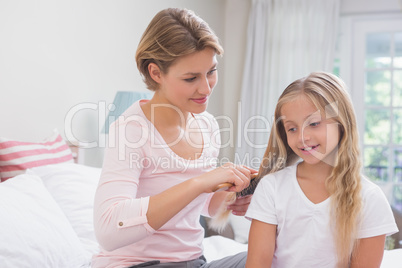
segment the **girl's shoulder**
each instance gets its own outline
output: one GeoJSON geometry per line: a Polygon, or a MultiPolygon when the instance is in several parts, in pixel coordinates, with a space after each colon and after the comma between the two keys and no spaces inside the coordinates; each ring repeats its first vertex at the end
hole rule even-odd
{"type": "Polygon", "coordinates": [[[261,183],[262,182],[270,184],[283,184],[290,183],[296,178],[296,174],[297,164],[289,166],[288,166],[282,169],[272,173],[266,175],[261,179],[261,183]]]}
{"type": "Polygon", "coordinates": [[[265,177],[269,177],[282,178],[282,177],[286,178],[297,175],[296,174],[297,166],[297,164],[295,164],[283,168],[277,171],[266,175],[265,177]]]}
{"type": "Polygon", "coordinates": [[[361,191],[363,200],[373,198],[373,196],[379,196],[383,197],[384,195],[384,193],[380,186],[379,186],[363,175],[361,177],[361,181],[362,189],[361,191]]]}

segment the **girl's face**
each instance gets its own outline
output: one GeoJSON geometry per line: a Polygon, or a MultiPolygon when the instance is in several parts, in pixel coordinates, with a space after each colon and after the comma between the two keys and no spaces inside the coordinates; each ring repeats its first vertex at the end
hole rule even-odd
{"type": "Polygon", "coordinates": [[[217,63],[215,50],[211,48],[205,48],[203,51],[196,52],[178,59],[174,64],[170,66],[167,73],[161,74],[160,87],[156,92],[166,103],[174,105],[183,112],[188,112],[197,114],[205,111],[208,103],[209,97],[218,80],[217,69],[217,63]]]}
{"type": "Polygon", "coordinates": [[[333,166],[335,162],[340,135],[339,126],[337,122],[330,118],[324,118],[325,115],[322,110],[321,113],[306,96],[300,95],[294,100],[283,105],[281,109],[281,117],[287,137],[287,141],[291,149],[308,164],[315,164],[323,162],[333,166]]]}

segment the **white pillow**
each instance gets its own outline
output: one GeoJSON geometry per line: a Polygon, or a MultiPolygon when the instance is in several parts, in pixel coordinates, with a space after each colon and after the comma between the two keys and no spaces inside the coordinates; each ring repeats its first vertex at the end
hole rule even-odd
{"type": "Polygon", "coordinates": [[[240,243],[228,238],[218,235],[214,236],[206,237],[203,241],[204,255],[208,262],[221,259],[230,256],[234,255],[238,253],[247,251],[248,244],[240,243]]]}
{"type": "Polygon", "coordinates": [[[234,240],[241,243],[248,243],[248,238],[249,232],[251,225],[251,221],[242,216],[236,216],[232,214],[230,214],[229,219],[229,223],[231,224],[234,234],[234,240]]]}
{"type": "Polygon", "coordinates": [[[95,236],[93,222],[93,206],[95,193],[98,183],[100,177],[101,169],[73,163],[62,163],[52,165],[36,167],[26,172],[38,175],[42,180],[47,189],[53,197],[67,217],[80,240],[89,257],[99,252],[99,247],[95,236]]]}
{"type": "Polygon", "coordinates": [[[77,236],[65,216],[46,189],[41,181],[39,177],[27,174],[19,175],[0,184],[0,267],[10,268],[19,267],[32,267],[51,268],[58,267],[69,268],[67,267],[75,268],[86,265],[87,259],[85,253],[77,236]]]}

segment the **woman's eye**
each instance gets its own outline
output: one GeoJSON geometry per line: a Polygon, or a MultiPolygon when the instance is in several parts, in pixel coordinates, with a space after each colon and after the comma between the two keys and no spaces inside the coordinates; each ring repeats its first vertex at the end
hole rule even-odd
{"type": "Polygon", "coordinates": [[[315,127],[319,125],[321,123],[319,122],[314,122],[310,124],[310,126],[315,127]]]}
{"type": "Polygon", "coordinates": [[[189,82],[193,82],[196,78],[197,77],[194,77],[190,78],[184,79],[184,81],[189,82]]]}
{"type": "Polygon", "coordinates": [[[290,128],[289,127],[288,132],[292,132],[296,131],[296,128],[290,128]]]}
{"type": "Polygon", "coordinates": [[[217,72],[217,69],[212,69],[214,70],[210,70],[208,73],[208,75],[212,75],[216,70],[217,72]]]}

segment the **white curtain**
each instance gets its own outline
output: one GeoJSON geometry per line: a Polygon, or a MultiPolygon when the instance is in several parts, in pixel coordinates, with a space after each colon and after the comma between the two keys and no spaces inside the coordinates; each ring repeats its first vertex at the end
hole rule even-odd
{"type": "Polygon", "coordinates": [[[297,79],[305,76],[314,71],[332,71],[334,50],[337,37],[337,26],[339,18],[339,8],[340,0],[253,0],[249,17],[247,50],[243,77],[238,127],[238,132],[235,162],[239,164],[244,164],[257,168],[264,153],[273,119],[273,114],[276,103],[279,96],[289,83],[297,79]]]}

